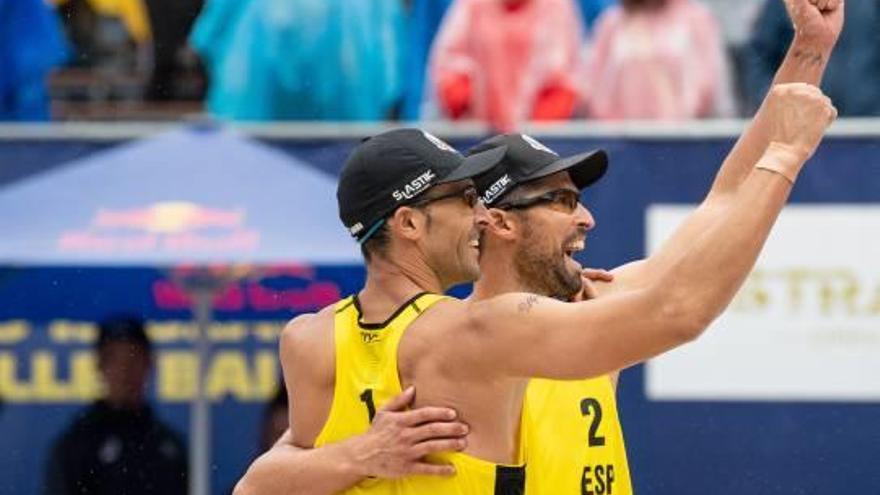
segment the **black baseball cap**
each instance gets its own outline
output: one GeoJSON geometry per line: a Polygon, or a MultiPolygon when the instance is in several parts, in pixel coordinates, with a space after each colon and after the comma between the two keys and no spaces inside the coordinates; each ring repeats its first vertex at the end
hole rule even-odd
{"type": "Polygon", "coordinates": [[[575,185],[581,190],[594,183],[604,175],[608,166],[607,152],[600,150],[594,150],[567,157],[561,157],[555,152],[535,139],[525,134],[505,134],[491,137],[479,143],[468,151],[468,155],[483,153],[492,149],[506,148],[505,156],[499,163],[484,174],[474,178],[477,189],[484,204],[488,206],[495,204],[505,195],[518,185],[542,178],[560,171],[567,171],[575,185]]]}
{"type": "Polygon", "coordinates": [[[423,130],[411,128],[404,128],[388,131],[366,139],[354,149],[342,169],[337,189],[337,196],[340,219],[352,236],[360,242],[364,241],[377,230],[383,220],[398,207],[411,203],[419,196],[434,186],[474,177],[492,168],[504,157],[505,148],[495,147],[465,157],[446,142],[423,130]]]}

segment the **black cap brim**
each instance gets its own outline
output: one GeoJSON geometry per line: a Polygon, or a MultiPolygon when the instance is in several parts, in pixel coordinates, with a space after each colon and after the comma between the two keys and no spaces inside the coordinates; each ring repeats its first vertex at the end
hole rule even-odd
{"type": "Polygon", "coordinates": [[[459,167],[436,183],[438,184],[448,183],[471,178],[481,174],[489,170],[498,164],[504,157],[507,150],[507,146],[500,146],[495,148],[467,156],[459,167]]]}
{"type": "Polygon", "coordinates": [[[606,173],[608,166],[608,158],[607,153],[603,150],[593,150],[557,160],[542,168],[530,177],[529,180],[539,179],[561,171],[568,171],[569,174],[576,187],[581,190],[591,185],[600,179],[606,173]]]}

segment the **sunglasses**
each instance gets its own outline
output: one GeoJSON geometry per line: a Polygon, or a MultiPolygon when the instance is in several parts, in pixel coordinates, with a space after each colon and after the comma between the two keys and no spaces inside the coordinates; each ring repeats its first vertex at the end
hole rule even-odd
{"type": "MultiPolygon", "coordinates": [[[[425,197],[399,206],[421,207],[439,201],[454,198],[459,198],[465,202],[470,208],[475,208],[480,201],[479,196],[474,186],[469,186],[462,189],[446,194],[430,197],[425,197]]],[[[364,244],[385,222],[387,217],[374,223],[367,231],[365,235],[360,238],[359,244],[364,244]]],[[[392,216],[393,212],[387,216],[392,216]]]]}
{"type": "Polygon", "coordinates": [[[446,194],[430,197],[421,198],[408,204],[408,206],[422,206],[439,201],[452,198],[458,198],[464,201],[470,208],[474,208],[479,201],[479,196],[474,186],[469,186],[462,189],[446,194]]]}
{"type": "Polygon", "coordinates": [[[540,205],[546,204],[560,211],[567,213],[571,213],[575,211],[580,203],[580,196],[579,192],[569,189],[558,189],[533,197],[505,202],[492,207],[503,210],[525,209],[540,205]]]}

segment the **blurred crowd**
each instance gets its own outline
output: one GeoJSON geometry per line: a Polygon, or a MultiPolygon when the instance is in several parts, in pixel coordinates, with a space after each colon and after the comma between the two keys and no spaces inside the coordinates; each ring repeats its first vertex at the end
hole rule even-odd
{"type": "MultiPolygon", "coordinates": [[[[527,121],[606,120],[679,120],[734,117],[751,114],[765,92],[793,34],[782,0],[53,0],[0,0],[0,120],[179,117],[181,113],[204,111],[217,118],[254,121],[299,120],[358,121],[401,120],[479,120],[505,132],[527,121]]],[[[847,25],[830,64],[824,87],[844,116],[880,116],[880,3],[850,0],[847,4],[847,25]]]]}

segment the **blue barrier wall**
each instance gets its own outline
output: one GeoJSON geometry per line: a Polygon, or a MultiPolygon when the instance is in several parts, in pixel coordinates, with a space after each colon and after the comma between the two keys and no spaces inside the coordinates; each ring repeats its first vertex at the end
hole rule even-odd
{"type": "MultiPolygon", "coordinates": [[[[620,387],[620,407],[636,489],[641,494],[738,494],[742,493],[817,494],[855,493],[880,495],[880,403],[659,402],[646,399],[642,366],[624,372],[620,387]]],[[[599,222],[581,261],[590,266],[612,267],[645,255],[645,208],[654,203],[698,203],[732,141],[726,138],[692,139],[551,138],[543,140],[564,155],[599,145],[607,149],[613,159],[607,178],[586,193],[584,200],[599,222]]],[[[122,305],[141,304],[149,290],[144,286],[160,275],[142,272],[58,273],[36,270],[0,278],[0,322],[23,318],[33,323],[36,334],[49,322],[61,319],[91,320],[122,305]],[[129,297],[113,300],[106,294],[131,292],[129,297]],[[83,288],[100,287],[98,294],[82,295],[83,288]],[[57,289],[57,279],[70,290],[57,289]]],[[[797,203],[880,203],[880,138],[830,138],[803,172],[791,199],[797,203]]],[[[0,494],[37,493],[45,448],[78,406],[7,401],[0,413],[0,434],[5,448],[0,453],[0,494]]],[[[216,494],[230,486],[254,453],[260,404],[225,399],[216,408],[213,486],[216,494]]],[[[0,186],[64,163],[69,159],[106,148],[113,143],[80,141],[0,142],[0,186]]],[[[355,140],[272,140],[267,142],[331,174],[336,174],[355,140]]],[[[160,404],[160,412],[181,431],[186,430],[186,406],[179,404],[160,404]]],[[[355,270],[323,274],[348,292],[362,281],[362,272],[355,270]]],[[[0,353],[14,353],[23,362],[35,349],[51,345],[37,337],[32,343],[18,347],[0,343],[0,353]]],[[[285,320],[295,311],[280,311],[270,314],[228,314],[224,318],[285,320]]],[[[822,226],[816,226],[816,242],[834,242],[822,237],[822,226]]],[[[176,315],[160,314],[161,318],[187,318],[186,311],[176,315]]],[[[243,345],[248,353],[256,352],[262,345],[243,345]]],[[[474,142],[461,140],[452,143],[463,148],[474,142]]]]}

